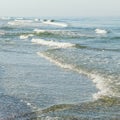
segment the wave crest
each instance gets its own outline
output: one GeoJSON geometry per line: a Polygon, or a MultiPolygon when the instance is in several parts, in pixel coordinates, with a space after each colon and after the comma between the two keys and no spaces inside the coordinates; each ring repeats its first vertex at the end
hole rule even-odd
{"type": "Polygon", "coordinates": [[[27,35],[20,35],[20,39],[28,39],[30,37],[35,36],[33,34],[29,34],[27,35]]]}
{"type": "Polygon", "coordinates": [[[53,41],[49,41],[42,39],[32,39],[31,42],[42,45],[53,47],[63,48],[67,48],[75,46],[75,44],[68,43],[58,42],[53,41]]]}
{"type": "Polygon", "coordinates": [[[34,21],[30,20],[19,20],[17,19],[13,21],[10,21],[9,20],[8,25],[14,25],[12,26],[19,25],[29,25],[34,21]]]}
{"type": "Polygon", "coordinates": [[[37,33],[45,33],[46,31],[47,30],[36,29],[32,30],[37,33]]]}
{"type": "Polygon", "coordinates": [[[0,35],[5,35],[5,31],[0,31],[0,35]]]}
{"type": "Polygon", "coordinates": [[[102,29],[95,29],[95,32],[98,34],[104,34],[108,33],[106,30],[102,29]]]}
{"type": "MultiPolygon", "coordinates": [[[[73,63],[74,64],[68,63],[66,63],[63,59],[59,58],[56,54],[53,54],[48,51],[45,52],[41,53],[42,52],[37,52],[38,55],[48,60],[53,63],[62,68],[71,70],[85,75],[92,80],[95,84],[99,91],[93,95],[94,100],[95,99],[99,99],[104,97],[102,96],[107,96],[111,98],[111,97],[118,98],[120,97],[120,95],[118,91],[117,92],[117,88],[112,88],[114,87],[110,85],[114,83],[110,83],[112,82],[112,78],[105,76],[104,75],[99,73],[95,71],[91,71],[80,68],[82,67],[77,67],[77,65],[73,63]],[[107,83],[106,81],[107,78],[107,83]]],[[[115,82],[114,84],[116,84],[115,82]]]]}
{"type": "Polygon", "coordinates": [[[68,25],[68,24],[60,22],[56,22],[49,20],[45,21],[43,21],[44,24],[57,26],[62,27],[67,27],[68,25]]]}

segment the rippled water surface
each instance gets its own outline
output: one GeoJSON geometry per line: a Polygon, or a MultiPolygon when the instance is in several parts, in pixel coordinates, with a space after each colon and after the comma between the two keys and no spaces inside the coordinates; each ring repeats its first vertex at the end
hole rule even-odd
{"type": "Polygon", "coordinates": [[[113,120],[119,120],[120,116],[120,46],[120,18],[88,18],[66,19],[57,19],[53,20],[49,19],[23,18],[12,18],[6,19],[0,18],[0,120],[9,120],[13,119],[18,120],[80,120],[88,119],[113,120]]]}

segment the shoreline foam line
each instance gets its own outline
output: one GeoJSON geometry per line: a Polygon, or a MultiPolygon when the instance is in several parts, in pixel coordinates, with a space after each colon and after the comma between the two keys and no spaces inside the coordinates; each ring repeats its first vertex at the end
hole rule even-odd
{"type": "Polygon", "coordinates": [[[58,61],[55,59],[46,55],[46,54],[39,52],[37,52],[37,56],[38,55],[43,58],[44,58],[52,63],[53,63],[58,66],[62,68],[71,70],[76,72],[80,74],[86,75],[87,77],[93,81],[94,84],[95,82],[96,87],[98,90],[98,92],[93,94],[93,97],[95,100],[103,98],[106,96],[109,97],[113,97],[117,98],[117,97],[119,98],[120,96],[114,93],[114,90],[113,92],[111,87],[107,87],[109,86],[109,83],[106,83],[104,79],[106,79],[100,75],[98,74],[100,73],[89,73],[86,71],[82,70],[78,68],[74,65],[69,64],[60,62],[58,59],[58,61]]]}

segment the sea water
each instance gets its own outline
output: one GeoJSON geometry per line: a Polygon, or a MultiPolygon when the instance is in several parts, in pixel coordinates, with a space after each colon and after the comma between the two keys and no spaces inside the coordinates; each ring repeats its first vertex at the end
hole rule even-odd
{"type": "Polygon", "coordinates": [[[68,19],[56,18],[55,20],[38,18],[24,18],[10,17],[4,20],[2,16],[0,19],[0,120],[90,120],[94,119],[105,120],[120,120],[120,18],[66,18],[68,19]]]}

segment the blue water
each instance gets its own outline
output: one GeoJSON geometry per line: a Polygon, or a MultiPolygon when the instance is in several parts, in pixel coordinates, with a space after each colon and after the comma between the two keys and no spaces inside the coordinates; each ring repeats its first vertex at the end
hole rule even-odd
{"type": "Polygon", "coordinates": [[[11,17],[6,19],[4,18],[0,18],[0,120],[11,120],[9,119],[18,120],[80,120],[98,119],[103,120],[119,120],[120,116],[120,54],[120,18],[73,18],[65,19],[56,18],[55,20],[51,19],[31,18],[19,18],[11,17]]]}

